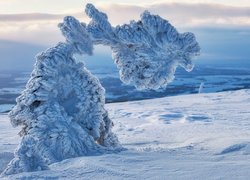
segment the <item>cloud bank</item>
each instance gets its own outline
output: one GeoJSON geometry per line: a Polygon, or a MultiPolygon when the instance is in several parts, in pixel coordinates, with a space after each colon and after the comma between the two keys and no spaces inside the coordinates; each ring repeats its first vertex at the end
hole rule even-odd
{"type": "Polygon", "coordinates": [[[216,4],[204,4],[199,3],[195,4],[167,3],[160,3],[156,4],[142,6],[138,6],[115,4],[107,5],[100,8],[108,12],[109,12],[109,16],[111,20],[115,23],[123,22],[134,17],[138,17],[140,13],[146,9],[155,14],[159,14],[163,17],[171,21],[181,27],[202,26],[250,26],[250,7],[243,7],[231,6],[216,4]]]}
{"type": "MultiPolygon", "coordinates": [[[[163,2],[151,4],[138,5],[112,4],[105,4],[98,1],[95,6],[102,11],[107,12],[109,19],[113,26],[118,24],[129,23],[130,19],[138,20],[141,14],[144,10],[148,10],[153,14],[158,14],[165,19],[169,20],[177,29],[180,32],[190,31],[195,33],[197,39],[201,46],[201,55],[199,59],[210,61],[216,61],[224,59],[230,59],[235,60],[244,59],[248,59],[250,56],[249,48],[250,44],[250,6],[234,6],[206,3],[169,3],[163,2]]],[[[62,21],[64,16],[70,15],[75,17],[82,22],[89,22],[89,18],[84,14],[83,9],[80,13],[79,8],[60,14],[40,13],[18,14],[0,14],[0,46],[7,47],[7,41],[11,41],[14,43],[8,44],[9,49],[5,50],[1,47],[2,53],[0,63],[1,65],[0,70],[15,67],[11,65],[7,66],[8,62],[12,62],[18,64],[20,58],[28,64],[32,64],[34,54],[42,49],[41,47],[48,47],[53,46],[59,41],[64,40],[57,26],[62,21]],[[31,44],[40,47],[34,50],[31,50],[29,45],[25,54],[29,54],[28,50],[32,51],[32,55],[28,57],[19,53],[18,57],[14,56],[13,49],[22,49],[25,45],[16,43],[17,41],[26,44],[31,44]]],[[[113,66],[110,56],[110,50],[102,47],[96,49],[95,54],[101,54],[101,58],[96,56],[92,57],[88,57],[89,61],[87,64],[107,64],[109,61],[113,66]],[[105,56],[106,60],[99,61],[105,56]]]]}
{"type": "MultiPolygon", "coordinates": [[[[245,25],[250,26],[250,6],[246,7],[224,5],[220,4],[192,3],[156,3],[158,4],[140,5],[112,4],[101,4],[97,5],[99,8],[107,11],[109,15],[109,19],[113,20],[113,24],[119,24],[124,21],[128,21],[128,19],[132,19],[139,16],[144,10],[148,10],[153,13],[158,14],[165,17],[165,18],[174,20],[184,26],[196,24],[199,25],[199,22],[205,22],[211,20],[215,22],[209,25],[220,24],[231,24],[235,20],[241,18],[241,21],[238,21],[237,25],[245,25]],[[187,23],[186,20],[190,20],[187,23]]],[[[71,12],[71,14],[57,14],[39,13],[17,14],[0,14],[0,22],[19,21],[28,21],[53,20],[57,20],[61,19],[67,15],[71,15],[85,19],[88,17],[82,12],[71,12]]]]}
{"type": "MultiPolygon", "coordinates": [[[[145,10],[149,10],[153,14],[158,14],[169,21],[178,28],[183,28],[186,30],[189,28],[219,27],[228,28],[250,28],[250,7],[244,7],[223,5],[219,4],[203,3],[155,3],[157,4],[141,5],[109,4],[97,4],[97,7],[103,11],[107,12],[111,23],[114,25],[124,23],[129,23],[129,19],[139,19],[139,15],[145,10]]],[[[88,22],[89,20],[83,12],[71,12],[73,13],[57,14],[45,14],[41,13],[19,14],[0,14],[0,26],[2,27],[0,30],[0,39],[37,42],[41,40],[41,43],[50,45],[52,43],[62,39],[60,33],[57,28],[57,24],[62,21],[63,17],[67,15],[71,15],[76,17],[81,21],[88,22]]]]}

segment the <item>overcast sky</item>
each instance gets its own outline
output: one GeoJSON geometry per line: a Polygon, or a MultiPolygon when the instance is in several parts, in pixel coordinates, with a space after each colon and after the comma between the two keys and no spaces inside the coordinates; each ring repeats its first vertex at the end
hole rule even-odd
{"type": "Polygon", "coordinates": [[[133,5],[141,5],[139,6],[161,3],[188,3],[192,2],[192,4],[198,3],[215,4],[227,5],[241,7],[250,6],[250,1],[248,0],[125,0],[127,1],[121,0],[92,0],[88,1],[84,0],[0,0],[0,11],[2,14],[23,13],[31,13],[35,12],[46,13],[61,13],[78,11],[82,9],[86,3],[90,2],[99,5],[119,3],[133,5]]]}
{"type": "MultiPolygon", "coordinates": [[[[132,19],[139,19],[140,14],[145,10],[148,10],[154,14],[158,14],[162,17],[169,20],[180,32],[189,31],[194,32],[202,48],[202,59],[229,59],[227,60],[247,59],[250,55],[249,49],[250,45],[250,0],[192,0],[192,4],[187,0],[127,0],[125,4],[123,0],[92,0],[90,1],[76,0],[0,0],[0,70],[3,69],[13,68],[15,63],[22,60],[22,68],[29,65],[35,60],[30,58],[44,48],[55,45],[58,41],[62,41],[63,39],[56,25],[63,20],[63,16],[70,15],[77,17],[81,21],[88,22],[89,20],[84,13],[84,6],[90,2],[95,4],[97,8],[106,13],[113,25],[127,23],[132,19]],[[24,48],[25,53],[22,54],[24,48]]],[[[105,53],[106,49],[99,48],[98,53],[105,53]]]]}

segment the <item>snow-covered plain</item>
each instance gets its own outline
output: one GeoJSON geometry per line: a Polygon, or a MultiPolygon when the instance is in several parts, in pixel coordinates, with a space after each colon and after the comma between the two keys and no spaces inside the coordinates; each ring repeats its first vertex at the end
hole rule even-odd
{"type": "MultiPolygon", "coordinates": [[[[117,134],[121,143],[127,150],[113,154],[106,154],[98,156],[88,156],[64,160],[64,161],[50,165],[50,170],[28,173],[22,173],[0,178],[5,179],[250,179],[250,90],[240,90],[217,93],[176,96],[149,100],[107,104],[106,106],[112,119],[115,124],[113,132],[117,134]]],[[[6,114],[0,114],[0,173],[5,168],[7,164],[13,157],[13,153],[20,140],[17,134],[20,129],[15,129],[11,127],[9,120],[6,114]]]]}

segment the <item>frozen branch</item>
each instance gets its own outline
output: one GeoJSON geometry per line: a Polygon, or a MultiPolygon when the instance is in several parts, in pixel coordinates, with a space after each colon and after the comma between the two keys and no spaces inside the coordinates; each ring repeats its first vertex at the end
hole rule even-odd
{"type": "Polygon", "coordinates": [[[134,85],[139,89],[157,89],[165,86],[174,79],[174,74],[177,67],[180,66],[184,68],[188,71],[192,70],[193,66],[191,58],[199,54],[200,48],[197,42],[196,42],[194,34],[190,33],[185,33],[181,34],[166,20],[157,15],[152,15],[146,10],[141,16],[141,20],[137,21],[131,21],[130,24],[126,24],[121,26],[111,27],[106,14],[99,12],[93,5],[88,4],[85,11],[92,20],[87,26],[87,30],[93,39],[94,44],[102,44],[110,46],[112,50],[115,62],[120,71],[121,80],[125,83],[134,85]]]}

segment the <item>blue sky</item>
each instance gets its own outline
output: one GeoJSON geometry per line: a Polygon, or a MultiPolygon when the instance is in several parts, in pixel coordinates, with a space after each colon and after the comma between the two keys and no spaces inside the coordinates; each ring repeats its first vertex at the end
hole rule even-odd
{"type": "MultiPolygon", "coordinates": [[[[137,0],[127,0],[125,4],[123,0],[93,0],[89,1],[75,0],[21,0],[0,0],[0,70],[23,69],[31,69],[34,62],[34,55],[44,49],[54,45],[59,41],[64,41],[57,26],[58,23],[62,21],[63,17],[67,15],[72,15],[76,17],[81,21],[88,22],[89,20],[83,12],[85,4],[90,2],[95,4],[97,8],[105,12],[113,25],[127,23],[132,19],[138,19],[141,12],[148,10],[154,14],[158,14],[164,18],[169,20],[180,32],[190,31],[195,33],[198,41],[199,41],[202,49],[202,55],[198,58],[202,61],[209,62],[226,60],[231,61],[249,60],[250,54],[249,50],[250,44],[250,0],[195,0],[191,1],[185,0],[145,0],[141,1],[137,0]]],[[[97,48],[95,52],[97,56],[92,58],[98,61],[97,57],[105,56],[110,57],[110,51],[106,48],[97,48]]],[[[105,60],[100,60],[100,65],[105,64],[105,60]]]]}

